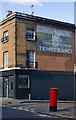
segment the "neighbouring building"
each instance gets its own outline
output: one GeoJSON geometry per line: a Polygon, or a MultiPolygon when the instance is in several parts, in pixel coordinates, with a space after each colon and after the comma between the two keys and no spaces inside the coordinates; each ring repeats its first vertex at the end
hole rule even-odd
{"type": "Polygon", "coordinates": [[[58,99],[66,99],[71,100],[69,99],[74,99],[74,75],[76,59],[75,54],[75,25],[73,24],[67,23],[41,17],[26,14],[22,13],[9,11],[8,15],[0,22],[0,96],[5,97],[19,98],[32,99],[49,99],[49,88],[53,87],[57,87],[59,90],[58,95],[58,99]]]}

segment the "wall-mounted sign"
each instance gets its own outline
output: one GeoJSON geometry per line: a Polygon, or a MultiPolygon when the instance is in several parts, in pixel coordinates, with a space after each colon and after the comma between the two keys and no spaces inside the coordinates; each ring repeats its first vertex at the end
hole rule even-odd
{"type": "Polygon", "coordinates": [[[37,29],[37,50],[42,51],[47,51],[54,52],[63,53],[72,54],[72,32],[66,30],[62,30],[54,28],[44,27],[46,26],[39,26],[38,24],[37,29]]]}

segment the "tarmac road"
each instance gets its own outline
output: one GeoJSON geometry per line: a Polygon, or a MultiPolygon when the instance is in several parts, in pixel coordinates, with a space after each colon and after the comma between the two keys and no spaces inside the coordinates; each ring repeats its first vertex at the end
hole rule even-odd
{"type": "Polygon", "coordinates": [[[31,105],[27,104],[26,106],[22,105],[19,105],[15,106],[17,105],[13,106],[7,105],[3,105],[2,110],[2,120],[4,120],[8,118],[11,120],[11,119],[15,119],[13,120],[17,119],[21,120],[19,119],[23,120],[22,119],[28,120],[26,119],[31,118],[34,120],[36,118],[40,119],[40,118],[44,120],[44,119],[49,120],[59,120],[58,117],[51,116],[43,114],[38,112],[33,108],[32,109],[32,105],[34,107],[36,107],[36,104],[29,104],[31,105]]]}
{"type": "Polygon", "coordinates": [[[9,117],[13,117],[10,119],[12,120],[12,118],[16,118],[16,120],[17,120],[18,117],[18,120],[19,120],[19,116],[21,119],[27,120],[26,117],[28,117],[28,119],[31,118],[33,118],[33,119],[34,120],[34,118],[38,118],[37,120],[40,120],[41,117],[41,120],[43,119],[44,120],[44,119],[47,120],[47,119],[54,120],[76,120],[76,102],[72,101],[58,101],[57,106],[57,110],[58,111],[54,112],[49,111],[49,101],[45,100],[22,100],[8,99],[4,98],[3,97],[2,102],[0,102],[1,105],[2,103],[3,107],[2,111],[3,115],[2,114],[3,118],[7,117],[11,118],[9,117]]]}

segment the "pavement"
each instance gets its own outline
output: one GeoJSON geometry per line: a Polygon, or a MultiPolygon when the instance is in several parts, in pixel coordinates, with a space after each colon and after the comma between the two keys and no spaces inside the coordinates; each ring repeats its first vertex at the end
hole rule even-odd
{"type": "Polygon", "coordinates": [[[19,99],[19,100],[8,98],[3,98],[1,99],[0,97],[0,104],[3,104],[8,105],[6,104],[11,105],[24,105],[26,103],[38,103],[42,105],[42,107],[41,108],[37,107],[36,106],[36,111],[40,113],[47,114],[45,115],[50,115],[62,118],[66,120],[68,119],[71,120],[76,120],[76,101],[59,101],[58,99],[57,104],[57,111],[55,112],[49,111],[49,100],[31,100],[21,99],[23,100],[19,99]]]}

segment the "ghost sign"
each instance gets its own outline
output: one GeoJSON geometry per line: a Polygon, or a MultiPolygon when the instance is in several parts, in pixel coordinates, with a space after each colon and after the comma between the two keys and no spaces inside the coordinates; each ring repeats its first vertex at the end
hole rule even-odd
{"type": "Polygon", "coordinates": [[[66,30],[62,30],[54,28],[44,27],[46,26],[39,26],[38,24],[37,29],[37,50],[42,51],[54,52],[61,53],[72,54],[72,32],[66,30]]]}

